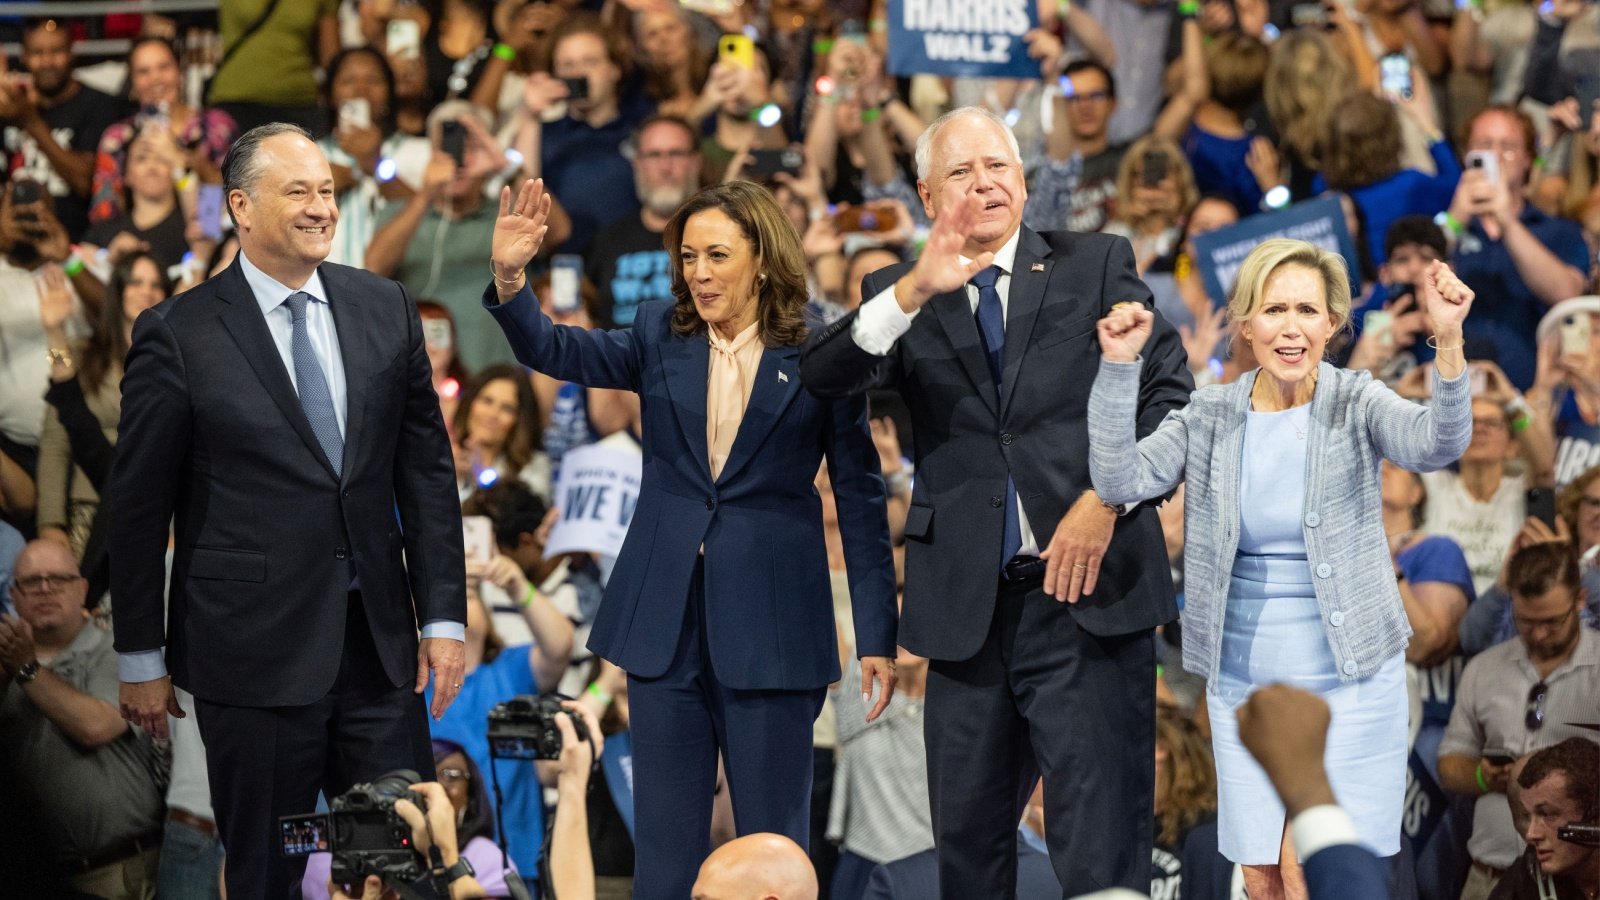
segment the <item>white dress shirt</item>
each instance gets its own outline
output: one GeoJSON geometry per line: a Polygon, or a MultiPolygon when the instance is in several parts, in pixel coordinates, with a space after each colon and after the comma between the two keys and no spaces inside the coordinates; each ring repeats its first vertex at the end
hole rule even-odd
{"type": "MultiPolygon", "coordinates": [[[[862,304],[851,332],[852,338],[861,349],[873,355],[883,356],[890,352],[896,341],[908,331],[914,318],[920,313],[920,309],[908,314],[902,310],[894,296],[893,284],[862,304]]],[[[1001,268],[1001,273],[995,284],[1001,303],[1003,317],[1009,314],[1009,291],[1020,233],[1019,228],[996,253],[992,264],[1001,268]]],[[[1020,522],[1021,545],[1017,555],[1039,556],[1040,547],[1029,522],[1019,491],[1016,505],[1020,522]]],[[[969,281],[965,287],[971,309],[975,316],[979,301],[978,288],[969,281]]],[[[971,262],[967,257],[961,257],[962,263],[971,262]]],[[[1014,352],[1022,352],[1019,346],[1014,352]]]]}

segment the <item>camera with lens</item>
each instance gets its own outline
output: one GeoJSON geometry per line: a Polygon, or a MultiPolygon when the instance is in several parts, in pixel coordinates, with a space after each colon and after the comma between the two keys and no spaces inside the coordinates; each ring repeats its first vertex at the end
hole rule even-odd
{"type": "Polygon", "coordinates": [[[396,800],[407,799],[426,815],[426,800],[410,787],[421,780],[413,770],[394,770],[369,783],[357,784],[329,801],[329,813],[280,817],[281,853],[287,857],[303,856],[320,851],[332,852],[331,880],[339,884],[359,883],[369,875],[378,875],[388,884],[416,881],[429,871],[413,845],[410,825],[393,809],[396,800]]]}
{"type": "MultiPolygon", "coordinates": [[[[557,697],[547,696],[520,695],[495,706],[488,715],[488,739],[492,757],[508,759],[551,760],[559,759],[562,747],[562,736],[555,723],[555,716],[566,714],[557,697]]],[[[591,740],[583,720],[572,716],[571,721],[579,740],[591,740]]]]}

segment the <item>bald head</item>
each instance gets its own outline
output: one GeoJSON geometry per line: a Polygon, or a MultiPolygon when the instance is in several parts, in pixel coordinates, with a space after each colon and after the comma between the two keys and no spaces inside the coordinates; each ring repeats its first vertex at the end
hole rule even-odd
{"type": "Polygon", "coordinates": [[[692,900],[816,900],[818,893],[816,875],[806,854],[793,840],[780,835],[765,833],[745,836],[725,844],[710,855],[702,866],[692,892],[692,900]]]}
{"type": "Polygon", "coordinates": [[[34,629],[36,638],[48,644],[72,640],[87,618],[84,602],[87,588],[71,550],[59,542],[51,540],[35,540],[26,544],[14,563],[11,597],[19,616],[34,629]]]}

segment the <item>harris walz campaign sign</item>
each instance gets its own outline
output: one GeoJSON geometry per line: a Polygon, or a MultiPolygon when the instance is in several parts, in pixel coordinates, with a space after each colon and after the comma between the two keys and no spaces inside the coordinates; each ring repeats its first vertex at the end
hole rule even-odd
{"type": "Polygon", "coordinates": [[[889,0],[889,49],[888,70],[895,75],[932,74],[957,77],[1005,77],[1038,78],[1039,64],[1028,56],[1023,36],[1038,23],[1035,0],[889,0]]]}

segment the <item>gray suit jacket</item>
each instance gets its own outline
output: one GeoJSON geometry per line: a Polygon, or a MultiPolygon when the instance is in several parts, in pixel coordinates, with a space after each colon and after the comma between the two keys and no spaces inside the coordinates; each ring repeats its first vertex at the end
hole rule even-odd
{"type": "MultiPolygon", "coordinates": [[[[1323,362],[1312,405],[1302,525],[1316,597],[1342,681],[1351,681],[1375,673],[1383,662],[1406,646],[1411,630],[1400,599],[1382,523],[1380,460],[1386,458],[1408,470],[1430,472],[1458,458],[1471,440],[1471,389],[1465,373],[1448,382],[1435,375],[1432,404],[1423,406],[1401,398],[1367,372],[1342,369],[1323,362]]],[[[1089,404],[1090,472],[1096,492],[1107,502],[1131,504],[1185,486],[1185,545],[1184,668],[1213,680],[1218,672],[1223,616],[1239,534],[1241,454],[1255,370],[1229,385],[1212,385],[1195,392],[1189,405],[1171,413],[1148,438],[1136,439],[1134,411],[1140,387],[1141,364],[1101,361],[1089,404]]]]}

